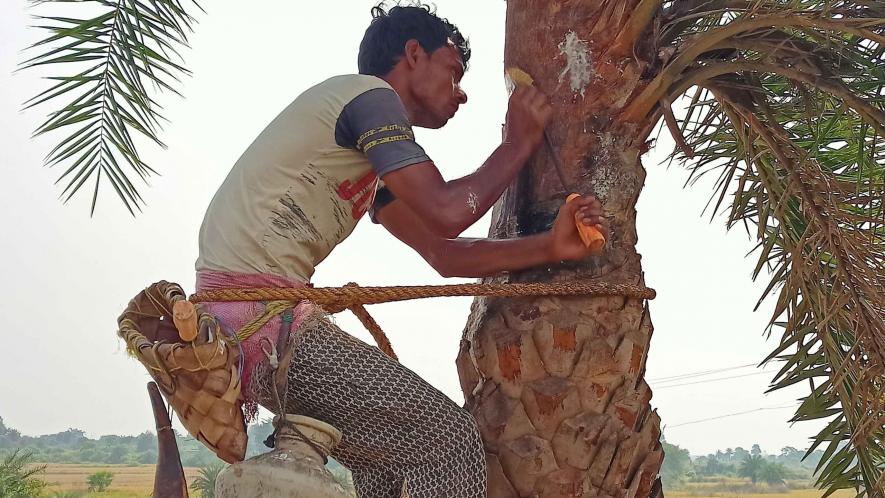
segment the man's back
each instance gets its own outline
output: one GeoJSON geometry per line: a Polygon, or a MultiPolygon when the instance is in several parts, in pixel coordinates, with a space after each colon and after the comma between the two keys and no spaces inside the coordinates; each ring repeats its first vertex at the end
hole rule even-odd
{"type": "Polygon", "coordinates": [[[342,138],[340,118],[346,106],[356,97],[376,89],[393,90],[381,78],[363,75],[336,76],[309,89],[300,95],[269,124],[238,160],[212,200],[200,230],[197,269],[246,273],[268,273],[305,281],[310,279],[316,265],[326,257],[334,247],[350,234],[371,203],[377,183],[377,177],[364,153],[352,147],[342,138]]]}

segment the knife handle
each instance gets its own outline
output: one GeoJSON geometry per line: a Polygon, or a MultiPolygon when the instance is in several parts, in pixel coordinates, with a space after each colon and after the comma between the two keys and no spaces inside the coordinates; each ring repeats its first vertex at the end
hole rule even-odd
{"type": "Polygon", "coordinates": [[[185,342],[190,342],[195,340],[198,334],[198,319],[195,307],[191,302],[185,299],[182,299],[175,302],[173,306],[173,322],[179,334],[180,339],[185,342]]]}
{"type": "MultiPolygon", "coordinates": [[[[587,247],[596,252],[600,251],[605,246],[606,240],[602,233],[594,226],[585,225],[580,219],[577,212],[575,215],[575,223],[581,239],[587,247]]],[[[568,196],[566,200],[567,203],[581,197],[580,194],[574,193],[568,196]]]]}

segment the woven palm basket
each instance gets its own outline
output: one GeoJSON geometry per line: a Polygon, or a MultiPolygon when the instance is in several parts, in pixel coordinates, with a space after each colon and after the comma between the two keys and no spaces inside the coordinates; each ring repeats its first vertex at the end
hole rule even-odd
{"type": "Polygon", "coordinates": [[[129,352],[142,363],[159,386],[165,397],[188,432],[214,452],[221,459],[231,464],[244,459],[247,441],[246,428],[239,398],[240,392],[239,364],[241,351],[221,331],[214,317],[207,313],[199,312],[199,334],[193,342],[182,342],[172,319],[172,311],[175,301],[186,299],[186,295],[178,284],[161,281],[150,286],[133,298],[118,320],[119,336],[126,341],[129,352]]]}

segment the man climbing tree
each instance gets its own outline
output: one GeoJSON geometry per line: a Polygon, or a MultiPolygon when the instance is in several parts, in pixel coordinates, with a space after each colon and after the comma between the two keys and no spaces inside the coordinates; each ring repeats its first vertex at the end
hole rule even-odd
{"type": "MultiPolygon", "coordinates": [[[[882,380],[885,375],[885,276],[883,254],[885,35],[885,5],[867,0],[682,0],[575,0],[546,2],[507,0],[505,63],[531,72],[558,112],[545,141],[556,144],[560,161],[538,153],[493,213],[492,235],[504,238],[547,231],[561,205],[558,175],[601,198],[615,233],[603,255],[572,264],[509,273],[504,282],[620,283],[644,290],[643,270],[637,250],[636,203],[646,177],[639,157],[654,145],[653,132],[662,121],[676,143],[678,155],[696,178],[716,172],[711,207],[726,212],[729,227],[745,226],[757,246],[758,263],[753,276],[767,279],[763,294],[777,296],[770,324],[779,339],[766,361],[784,361],[771,389],[809,385],[792,421],[829,420],[810,447],[825,449],[816,486],[885,497],[885,473],[882,380]]],[[[652,328],[646,297],[620,295],[562,299],[478,299],[465,332],[458,364],[467,405],[476,418],[488,450],[489,496],[623,496],[641,498],[661,493],[656,478],[661,462],[660,419],[650,406],[651,390],[644,379],[652,328]]],[[[47,36],[32,47],[41,51],[21,66],[67,68],[26,105],[65,99],[35,131],[35,135],[67,130],[45,159],[48,166],[62,164],[63,200],[91,189],[93,212],[102,183],[109,184],[133,215],[144,202],[133,181],[154,173],[139,153],[134,134],[160,144],[161,109],[152,96],[189,71],[176,61],[174,47],[186,46],[197,3],[158,0],[149,2],[94,2],[85,18],[55,15],[40,18],[47,36]]],[[[289,182],[289,187],[323,180],[333,194],[348,198],[337,217],[362,213],[376,190],[379,204],[395,195],[400,199],[377,212],[383,222],[392,226],[401,202],[431,235],[455,226],[464,213],[439,200],[455,200],[480,213],[486,206],[475,189],[396,188],[393,171],[382,174],[390,189],[371,189],[374,178],[347,173],[337,181],[317,177],[289,182]],[[446,208],[428,214],[415,207],[433,204],[413,197],[419,192],[446,208]]],[[[262,234],[246,230],[265,226],[255,212],[219,243],[257,242],[236,249],[269,253],[291,226],[319,226],[313,210],[264,194],[274,218],[262,234]]],[[[428,39],[441,37],[420,25],[418,58],[400,37],[384,82],[398,93],[407,112],[419,103],[392,77],[395,65],[435,61],[428,39]]],[[[423,252],[448,274],[470,274],[455,256],[441,261],[439,249],[461,245],[432,235],[423,252]]],[[[371,155],[409,142],[375,129],[380,138],[363,143],[361,151],[371,155]]],[[[347,231],[327,240],[308,232],[311,263],[319,260],[347,231]]],[[[507,141],[525,146],[534,135],[516,132],[518,102],[529,103],[528,95],[516,95],[507,141]]],[[[298,133],[270,143],[286,150],[315,131],[305,124],[298,133]]],[[[309,158],[311,167],[341,148],[337,141],[309,158]]],[[[339,116],[327,109],[314,123],[336,128],[339,116]]],[[[254,182],[246,197],[252,199],[280,177],[254,182]]],[[[538,253],[511,241],[521,257],[538,253]]],[[[284,272],[272,267],[258,283],[284,272]]],[[[420,168],[410,163],[398,177],[420,168]]],[[[234,175],[253,171],[239,164],[234,175]]],[[[212,282],[203,271],[202,287],[212,282]]],[[[414,78],[405,87],[421,87],[414,78]]]]}
{"type": "MultiPolygon", "coordinates": [[[[469,45],[456,26],[421,5],[376,8],[359,50],[359,75],[336,76],[304,92],[277,116],[241,156],[211,202],[200,231],[197,270],[197,291],[229,288],[307,286],[316,266],[349,235],[365,213],[419,253],[443,276],[477,277],[592,256],[580,237],[574,220],[606,231],[600,204],[590,196],[562,205],[552,230],[532,236],[502,240],[456,238],[486,213],[541,144],[552,111],[546,97],[532,86],[519,86],[510,97],[502,144],[469,176],[446,182],[433,162],[415,141],[411,126],[442,128],[468,98],[459,85],[470,57],[469,45]]],[[[378,350],[351,337],[302,302],[290,316],[276,316],[243,344],[245,363],[242,380],[248,409],[258,402],[275,410],[267,368],[259,343],[265,338],[276,345],[279,334],[293,333],[297,347],[289,371],[288,405],[296,412],[330,422],[345,434],[334,456],[352,470],[359,497],[392,497],[407,489],[410,497],[485,497],[486,469],[482,443],[472,417],[418,376],[378,350]]],[[[210,303],[209,308],[226,328],[237,330],[267,311],[260,302],[210,303]]]]}

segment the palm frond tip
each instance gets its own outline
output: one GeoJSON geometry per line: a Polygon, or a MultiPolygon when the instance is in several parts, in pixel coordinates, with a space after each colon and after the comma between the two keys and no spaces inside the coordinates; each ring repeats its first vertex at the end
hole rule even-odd
{"type": "Polygon", "coordinates": [[[107,180],[130,213],[140,210],[143,200],[132,178],[133,172],[142,182],[156,172],[141,159],[136,141],[140,135],[164,148],[158,135],[163,119],[160,107],[152,95],[165,90],[178,94],[173,85],[190,71],[172,59],[181,60],[177,49],[187,45],[187,35],[195,20],[178,0],[155,0],[148,2],[133,0],[53,0],[34,2],[40,5],[48,3],[75,3],[90,4],[91,17],[38,16],[39,28],[49,33],[30,48],[42,52],[23,61],[20,68],[47,66],[66,70],[67,74],[48,78],[54,84],[24,103],[26,109],[60,99],[66,99],[66,105],[52,112],[33,134],[40,135],[58,130],[67,132],[44,160],[48,166],[67,165],[56,182],[66,182],[60,196],[67,203],[88,181],[94,183],[91,210],[95,210],[100,185],[103,178],[107,180]]]}

